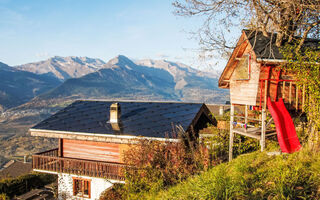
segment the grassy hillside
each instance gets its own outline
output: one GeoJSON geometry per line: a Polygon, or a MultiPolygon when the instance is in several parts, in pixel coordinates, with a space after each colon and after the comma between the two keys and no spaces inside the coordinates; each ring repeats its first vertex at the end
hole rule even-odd
{"type": "Polygon", "coordinates": [[[269,156],[265,153],[257,152],[240,156],[231,162],[219,165],[197,176],[195,176],[167,190],[163,190],[155,194],[150,194],[145,199],[168,199],[172,200],[196,199],[320,199],[320,153],[314,153],[305,149],[301,151],[293,154],[285,154],[277,156],[269,156]]]}

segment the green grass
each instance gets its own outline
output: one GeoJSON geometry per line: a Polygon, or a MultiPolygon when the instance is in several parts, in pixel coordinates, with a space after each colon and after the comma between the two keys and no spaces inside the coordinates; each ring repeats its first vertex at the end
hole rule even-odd
{"type": "Polygon", "coordinates": [[[149,193],[144,199],[168,199],[172,200],[199,199],[320,199],[320,153],[311,152],[306,149],[293,154],[285,154],[277,156],[269,156],[264,153],[258,152],[242,155],[230,162],[219,165],[197,176],[192,177],[185,181],[177,185],[157,193],[149,193]]]}

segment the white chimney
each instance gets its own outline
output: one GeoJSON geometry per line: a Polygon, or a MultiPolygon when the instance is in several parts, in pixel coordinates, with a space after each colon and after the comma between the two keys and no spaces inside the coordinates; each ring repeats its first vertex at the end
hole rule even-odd
{"type": "Polygon", "coordinates": [[[24,158],[24,163],[28,163],[27,162],[28,155],[25,155],[24,158]]]}
{"type": "Polygon", "coordinates": [[[119,103],[113,103],[110,107],[110,123],[119,123],[121,114],[121,109],[119,103]]]}
{"type": "Polygon", "coordinates": [[[224,109],[222,105],[220,105],[219,110],[219,114],[221,117],[224,113],[224,109]]]}

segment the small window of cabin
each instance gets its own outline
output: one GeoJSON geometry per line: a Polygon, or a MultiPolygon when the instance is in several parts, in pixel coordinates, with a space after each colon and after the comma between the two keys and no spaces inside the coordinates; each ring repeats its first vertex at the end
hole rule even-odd
{"type": "Polygon", "coordinates": [[[78,178],[73,178],[73,195],[78,197],[89,198],[90,198],[91,188],[91,180],[78,178]]]}
{"type": "Polygon", "coordinates": [[[250,79],[250,75],[249,60],[249,55],[243,55],[242,57],[237,59],[238,61],[238,63],[235,69],[235,80],[246,80],[250,79]]]}

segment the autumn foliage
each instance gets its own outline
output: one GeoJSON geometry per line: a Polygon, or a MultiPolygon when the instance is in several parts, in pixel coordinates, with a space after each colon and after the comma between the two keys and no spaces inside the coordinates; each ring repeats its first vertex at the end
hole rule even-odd
{"type": "Polygon", "coordinates": [[[208,150],[195,139],[190,140],[190,137],[186,137],[180,136],[178,140],[173,141],[169,139],[163,141],[153,140],[141,140],[136,144],[132,144],[128,151],[125,154],[125,162],[128,166],[125,173],[126,175],[126,182],[123,186],[108,192],[103,196],[115,196],[120,197],[117,199],[140,199],[145,193],[156,192],[160,190],[176,184],[195,174],[197,174],[207,169],[209,162],[208,150]]]}

